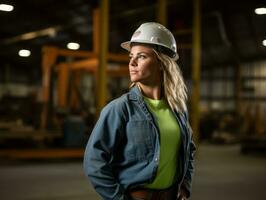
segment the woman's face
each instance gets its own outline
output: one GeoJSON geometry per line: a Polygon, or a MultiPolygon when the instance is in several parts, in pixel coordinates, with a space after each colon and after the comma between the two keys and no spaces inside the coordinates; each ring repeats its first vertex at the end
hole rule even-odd
{"type": "Polygon", "coordinates": [[[153,86],[159,84],[160,84],[161,78],[160,63],[154,51],[150,48],[145,46],[139,45],[135,45],[131,48],[129,56],[130,58],[129,66],[129,70],[131,82],[138,82],[145,85],[153,86]]]}

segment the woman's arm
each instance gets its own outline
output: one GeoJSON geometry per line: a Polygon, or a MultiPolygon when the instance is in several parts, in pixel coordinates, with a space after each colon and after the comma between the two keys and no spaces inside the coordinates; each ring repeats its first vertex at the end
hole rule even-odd
{"type": "Polygon", "coordinates": [[[86,174],[89,178],[96,191],[105,199],[109,199],[120,200],[125,199],[124,194],[124,189],[119,183],[114,176],[112,166],[112,160],[113,160],[116,147],[118,144],[121,137],[121,130],[123,126],[122,124],[123,122],[119,113],[114,107],[109,105],[108,107],[103,110],[92,132],[85,151],[84,160],[84,169],[86,174]]]}

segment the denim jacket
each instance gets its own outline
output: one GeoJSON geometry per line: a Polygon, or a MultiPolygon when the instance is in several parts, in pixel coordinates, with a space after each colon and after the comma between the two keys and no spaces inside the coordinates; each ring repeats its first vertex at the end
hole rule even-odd
{"type": "MultiPolygon", "coordinates": [[[[123,200],[127,199],[126,190],[132,188],[150,183],[154,180],[157,171],[160,158],[160,139],[158,126],[142,97],[141,93],[137,87],[133,87],[129,92],[111,102],[103,109],[99,118],[91,134],[85,151],[84,160],[84,169],[86,174],[89,178],[96,191],[105,199],[123,200]]],[[[186,114],[182,113],[174,112],[175,116],[180,127],[182,140],[181,145],[178,168],[180,174],[176,179],[176,183],[177,191],[180,187],[184,187],[190,195],[192,177],[194,170],[194,158],[195,146],[192,140],[192,134],[186,114]]]]}

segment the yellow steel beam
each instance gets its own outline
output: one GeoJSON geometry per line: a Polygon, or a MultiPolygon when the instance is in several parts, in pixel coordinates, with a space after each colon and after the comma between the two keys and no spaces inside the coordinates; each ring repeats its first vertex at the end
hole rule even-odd
{"type": "Polygon", "coordinates": [[[162,24],[166,26],[167,26],[167,0],[158,0],[157,3],[157,21],[162,24]]]}
{"type": "Polygon", "coordinates": [[[57,48],[53,47],[49,47],[45,46],[42,50],[43,57],[42,62],[42,75],[43,73],[42,80],[42,84],[43,100],[44,102],[48,102],[49,98],[49,89],[50,85],[51,73],[52,68],[55,64],[57,56],[58,56],[58,52],[57,48]]]}
{"type": "Polygon", "coordinates": [[[83,58],[81,57],[87,58],[91,57],[95,57],[98,55],[94,52],[89,51],[77,50],[79,51],[64,49],[59,49],[58,47],[58,56],[73,57],[79,57],[83,58]]]}
{"type": "MultiPolygon", "coordinates": [[[[80,61],[73,62],[71,66],[71,70],[83,70],[89,73],[96,73],[98,68],[98,64],[99,62],[97,58],[90,58],[92,59],[88,59],[80,61]]],[[[124,64],[118,64],[117,66],[113,67],[107,67],[106,71],[109,77],[110,76],[118,76],[116,77],[127,76],[128,74],[128,65],[124,64]]],[[[68,64],[66,63],[61,63],[57,65],[56,69],[58,72],[60,68],[68,64]]]]}
{"type": "Polygon", "coordinates": [[[99,60],[96,58],[90,58],[92,59],[88,59],[74,62],[73,63],[71,67],[72,70],[79,70],[84,69],[89,72],[95,72],[97,71],[97,67],[99,64],[99,60]]]}
{"type": "Polygon", "coordinates": [[[106,103],[107,88],[106,84],[107,76],[106,72],[108,45],[108,39],[109,25],[108,27],[109,21],[109,0],[101,0],[100,3],[100,38],[99,45],[100,43],[99,56],[99,67],[97,73],[97,102],[96,113],[99,114],[101,109],[103,108],[106,103]]]}
{"type": "Polygon", "coordinates": [[[42,101],[43,105],[40,120],[40,128],[42,129],[46,129],[48,110],[48,106],[50,86],[51,72],[52,68],[55,64],[58,53],[57,48],[52,47],[48,47],[44,46],[42,50],[43,57],[42,62],[42,101]]]}
{"type": "Polygon", "coordinates": [[[67,101],[66,103],[67,98],[66,97],[68,88],[69,70],[70,67],[69,64],[65,64],[67,65],[62,65],[58,70],[58,79],[57,88],[58,102],[58,106],[62,108],[67,106],[67,101]]]}

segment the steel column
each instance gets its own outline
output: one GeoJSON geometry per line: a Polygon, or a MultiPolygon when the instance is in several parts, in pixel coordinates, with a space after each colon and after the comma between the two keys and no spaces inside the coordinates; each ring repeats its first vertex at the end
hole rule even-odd
{"type": "Polygon", "coordinates": [[[99,66],[97,72],[97,101],[96,114],[99,114],[101,109],[103,108],[106,103],[107,91],[107,75],[106,71],[107,65],[108,42],[108,38],[109,26],[108,27],[109,21],[109,0],[101,0],[100,3],[100,35],[99,42],[100,46],[99,53],[99,66]]]}
{"type": "Polygon", "coordinates": [[[48,107],[49,95],[50,86],[51,76],[51,72],[52,68],[55,64],[58,53],[57,49],[53,47],[43,47],[42,52],[43,56],[42,65],[42,96],[42,101],[43,105],[41,115],[40,123],[40,127],[41,129],[45,129],[47,124],[48,107]]]}
{"type": "Polygon", "coordinates": [[[157,5],[157,21],[165,26],[167,26],[167,0],[158,0],[157,5]]]}

